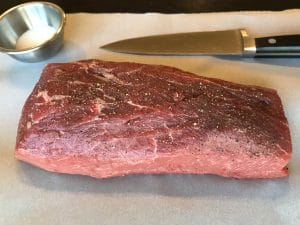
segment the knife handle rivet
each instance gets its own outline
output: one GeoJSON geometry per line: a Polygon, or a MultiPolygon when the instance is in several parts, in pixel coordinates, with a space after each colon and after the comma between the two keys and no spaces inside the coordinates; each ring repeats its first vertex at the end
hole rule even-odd
{"type": "Polygon", "coordinates": [[[275,44],[276,43],[276,39],[272,38],[269,38],[268,41],[269,44],[275,44]]]}

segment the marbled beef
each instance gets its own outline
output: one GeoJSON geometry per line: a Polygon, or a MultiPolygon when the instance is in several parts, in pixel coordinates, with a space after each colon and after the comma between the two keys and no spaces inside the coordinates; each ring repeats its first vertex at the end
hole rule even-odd
{"type": "Polygon", "coordinates": [[[291,153],[291,141],[288,125],[280,99],[275,90],[252,86],[236,84],[217,79],[202,77],[167,66],[93,60],[77,62],[50,64],[45,68],[39,81],[24,106],[19,126],[15,154],[17,158],[44,169],[56,172],[87,175],[100,178],[139,173],[150,174],[167,173],[216,174],[227,177],[246,178],[272,178],[288,176],[287,166],[291,153]]]}

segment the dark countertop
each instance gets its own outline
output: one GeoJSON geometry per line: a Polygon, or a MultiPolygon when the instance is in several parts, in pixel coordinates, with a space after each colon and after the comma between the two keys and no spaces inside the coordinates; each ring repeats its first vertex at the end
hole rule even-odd
{"type": "MultiPolygon", "coordinates": [[[[150,12],[173,13],[185,13],[208,12],[237,11],[246,10],[281,10],[295,8],[300,8],[300,0],[274,0],[270,1],[256,0],[75,0],[47,0],[59,5],[67,12],[92,12],[96,13],[107,12],[132,12],[139,13],[150,12]]],[[[15,5],[30,1],[14,0],[2,0],[0,6],[0,13],[1,13],[15,5]]]]}

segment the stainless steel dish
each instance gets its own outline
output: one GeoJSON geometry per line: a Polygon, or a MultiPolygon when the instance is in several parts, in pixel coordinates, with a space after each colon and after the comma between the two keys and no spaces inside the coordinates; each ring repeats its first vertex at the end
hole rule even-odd
{"type": "Polygon", "coordinates": [[[18,60],[26,62],[36,62],[44,60],[56,54],[62,46],[63,42],[63,36],[66,17],[64,11],[58,6],[52,3],[46,2],[30,2],[24,4],[18,5],[4,12],[0,17],[0,52],[5,53],[18,60]],[[51,38],[37,45],[23,49],[16,49],[16,44],[18,40],[26,31],[40,27],[42,26],[48,26],[54,28],[55,32],[51,38]]]}

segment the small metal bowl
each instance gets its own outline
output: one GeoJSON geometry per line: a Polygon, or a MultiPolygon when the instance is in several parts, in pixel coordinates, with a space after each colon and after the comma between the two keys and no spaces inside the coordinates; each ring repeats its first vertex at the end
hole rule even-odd
{"type": "Polygon", "coordinates": [[[63,36],[66,17],[64,11],[58,6],[52,3],[46,2],[30,2],[24,4],[18,5],[4,12],[0,17],[0,52],[3,52],[20,61],[29,62],[35,62],[42,61],[56,54],[62,46],[63,42],[63,36]],[[56,32],[50,38],[45,40],[43,43],[23,49],[16,49],[16,45],[19,38],[28,30],[37,29],[42,26],[49,26],[55,29],[56,32]]]}

